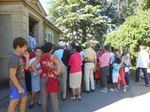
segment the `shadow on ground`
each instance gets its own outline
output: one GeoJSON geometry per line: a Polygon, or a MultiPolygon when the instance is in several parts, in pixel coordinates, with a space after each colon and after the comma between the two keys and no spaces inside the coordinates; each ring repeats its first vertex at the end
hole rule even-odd
{"type": "MultiPolygon", "coordinates": [[[[60,101],[60,104],[61,112],[118,112],[121,110],[117,111],[116,110],[115,108],[117,108],[116,105],[118,105],[122,108],[120,105],[122,105],[124,109],[124,110],[129,108],[130,106],[132,107],[136,106],[134,104],[134,99],[136,99],[138,97],[143,96],[150,93],[150,87],[146,87],[144,86],[144,82],[143,80],[138,83],[136,83],[133,81],[131,81],[130,85],[128,88],[126,93],[123,93],[121,89],[119,92],[114,92],[108,91],[108,93],[101,93],[99,88],[97,88],[95,92],[87,93],[82,93],[82,101],[71,101],[69,95],[66,101],[60,101]],[[105,111],[105,108],[109,108],[110,105],[111,111],[110,111],[106,109],[105,111]],[[128,101],[126,102],[124,104],[124,101],[128,101]]],[[[7,98],[3,101],[4,102],[0,101],[1,108],[2,107],[0,112],[6,112],[6,110],[8,103],[8,98],[7,98]]],[[[27,112],[41,112],[40,107],[41,106],[37,105],[32,109],[27,109],[27,112]]],[[[145,105],[143,101],[141,104],[141,105],[145,105]]],[[[148,98],[150,98],[149,96],[148,98]]]]}

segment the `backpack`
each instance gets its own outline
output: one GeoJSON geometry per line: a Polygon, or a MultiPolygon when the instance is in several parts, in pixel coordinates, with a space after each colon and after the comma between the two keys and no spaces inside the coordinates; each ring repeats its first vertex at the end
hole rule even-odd
{"type": "Polygon", "coordinates": [[[63,62],[65,66],[70,66],[68,64],[70,57],[73,53],[73,50],[64,49],[63,55],[62,58],[62,62],[63,62]]]}

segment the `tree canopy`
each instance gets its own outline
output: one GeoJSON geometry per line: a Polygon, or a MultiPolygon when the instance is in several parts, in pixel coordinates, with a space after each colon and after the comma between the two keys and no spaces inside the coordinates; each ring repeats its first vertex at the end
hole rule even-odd
{"type": "Polygon", "coordinates": [[[116,48],[122,48],[124,46],[128,46],[130,49],[131,53],[135,56],[136,56],[137,50],[139,44],[150,45],[150,11],[149,7],[150,5],[146,5],[149,4],[148,0],[141,0],[141,1],[138,7],[138,10],[135,15],[128,17],[124,23],[120,27],[118,30],[107,35],[106,42],[107,43],[109,43],[116,48]]]}
{"type": "Polygon", "coordinates": [[[52,5],[50,9],[50,13],[53,17],[55,21],[55,24],[60,28],[61,28],[64,33],[64,38],[68,40],[72,40],[76,41],[80,43],[84,43],[87,39],[94,39],[104,42],[104,40],[103,36],[107,31],[109,25],[107,21],[107,17],[101,14],[104,8],[99,5],[94,5],[94,6],[85,1],[81,0],[53,0],[53,1],[52,5]]]}

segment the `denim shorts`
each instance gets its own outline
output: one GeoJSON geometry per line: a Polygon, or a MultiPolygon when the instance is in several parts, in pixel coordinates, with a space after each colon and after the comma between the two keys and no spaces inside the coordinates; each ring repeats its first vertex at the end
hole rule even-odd
{"type": "Polygon", "coordinates": [[[10,88],[10,100],[13,100],[20,99],[25,96],[26,96],[26,85],[22,86],[22,87],[25,91],[25,93],[19,93],[17,88],[15,87],[10,88]]]}

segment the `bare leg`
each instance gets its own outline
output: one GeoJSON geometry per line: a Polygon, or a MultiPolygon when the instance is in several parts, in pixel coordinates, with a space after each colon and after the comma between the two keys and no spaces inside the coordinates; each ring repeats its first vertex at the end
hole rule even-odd
{"type": "Polygon", "coordinates": [[[80,97],[81,89],[82,88],[78,88],[76,89],[77,93],[77,96],[80,97]]]}
{"type": "Polygon", "coordinates": [[[34,104],[36,93],[32,92],[32,94],[30,104],[34,104]]]}
{"type": "Polygon", "coordinates": [[[19,100],[19,99],[15,100],[11,100],[9,104],[7,112],[15,112],[16,110],[15,111],[17,104],[18,106],[19,100]]]}
{"type": "Polygon", "coordinates": [[[26,108],[27,96],[25,96],[21,98],[20,105],[20,112],[26,112],[26,108]]]}
{"type": "Polygon", "coordinates": [[[72,89],[72,97],[75,97],[76,93],[75,89],[72,89]]]}

